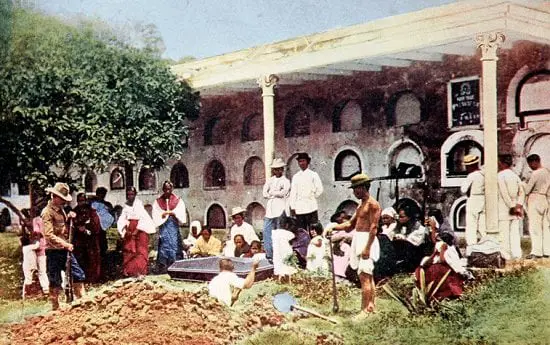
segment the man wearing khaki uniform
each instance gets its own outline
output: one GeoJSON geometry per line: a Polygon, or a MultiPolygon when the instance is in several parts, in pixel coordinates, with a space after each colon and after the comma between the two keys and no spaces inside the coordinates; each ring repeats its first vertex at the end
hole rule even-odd
{"type": "Polygon", "coordinates": [[[468,155],[464,157],[463,162],[468,173],[467,177],[461,187],[461,192],[467,195],[468,197],[466,205],[466,229],[465,234],[467,246],[475,245],[478,241],[478,232],[482,238],[486,236],[485,213],[485,187],[484,174],[479,165],[480,158],[475,155],[468,155]]]}
{"type": "Polygon", "coordinates": [[[529,221],[529,232],[531,240],[531,253],[526,257],[529,259],[541,258],[550,255],[550,235],[546,218],[547,217],[548,207],[547,193],[550,186],[550,172],[540,164],[540,156],[536,154],[532,154],[527,157],[527,162],[529,166],[533,171],[525,190],[527,197],[527,213],[529,221]]]}
{"type": "Polygon", "coordinates": [[[520,220],[523,216],[523,206],[525,199],[525,194],[522,182],[515,172],[510,169],[512,165],[512,156],[508,154],[499,155],[498,168],[498,204],[499,226],[499,239],[502,256],[506,259],[514,259],[521,258],[522,255],[520,243],[521,238],[520,229],[520,220]]]}

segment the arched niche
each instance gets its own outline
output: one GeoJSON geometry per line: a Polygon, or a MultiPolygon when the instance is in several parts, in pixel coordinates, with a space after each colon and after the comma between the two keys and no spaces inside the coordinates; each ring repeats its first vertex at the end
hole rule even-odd
{"type": "Polygon", "coordinates": [[[387,126],[402,126],[420,123],[422,119],[422,111],[423,107],[419,98],[411,90],[404,90],[396,93],[389,98],[387,109],[387,126]]]}
{"type": "Polygon", "coordinates": [[[205,124],[204,133],[204,145],[206,146],[215,145],[219,145],[224,144],[227,133],[224,133],[221,117],[215,117],[207,120],[205,124]]]}
{"type": "Polygon", "coordinates": [[[454,133],[446,139],[441,148],[440,158],[441,172],[441,187],[459,187],[464,181],[467,175],[463,162],[464,155],[473,154],[480,156],[482,165],[484,160],[483,153],[483,132],[479,130],[467,130],[454,133]]]}
{"type": "Polygon", "coordinates": [[[255,156],[248,158],[244,166],[243,181],[245,185],[263,185],[265,182],[265,167],[263,162],[258,156],[255,156]]]}
{"type": "Polygon", "coordinates": [[[311,115],[309,111],[305,107],[301,106],[295,106],[288,111],[285,117],[284,126],[285,133],[285,137],[293,137],[306,136],[310,134],[310,123],[311,115]]]}
{"type": "Polygon", "coordinates": [[[247,206],[246,211],[246,221],[250,223],[254,228],[259,230],[263,229],[263,222],[266,212],[264,207],[260,203],[256,202],[252,202],[247,206]]]}
{"type": "Polygon", "coordinates": [[[363,165],[359,151],[349,148],[345,148],[340,151],[336,156],[334,160],[334,181],[348,181],[356,174],[361,172],[363,165]]]}
{"type": "MultiPolygon", "coordinates": [[[[550,133],[539,133],[532,135],[525,141],[525,145],[522,154],[523,158],[525,158],[531,154],[538,154],[540,157],[542,165],[546,167],[550,167],[550,133]]],[[[520,172],[521,176],[525,177],[529,176],[532,172],[525,160],[523,160],[522,168],[520,172]]]]}
{"type": "Polygon", "coordinates": [[[348,100],[339,103],[335,108],[333,114],[333,132],[343,132],[347,131],[358,130],[362,128],[362,110],[360,105],[354,100],[348,100]]]}
{"type": "Polygon", "coordinates": [[[142,166],[139,173],[138,180],[138,186],[140,191],[153,191],[157,190],[157,180],[156,173],[153,167],[142,166]]]}
{"type": "Polygon", "coordinates": [[[84,182],[85,192],[90,193],[95,193],[95,189],[97,188],[97,176],[94,171],[89,170],[85,173],[84,178],[84,182]]]}
{"type": "Polygon", "coordinates": [[[300,168],[296,159],[296,158],[298,154],[296,153],[295,153],[288,159],[286,163],[285,176],[290,180],[292,180],[292,178],[299,170],[300,172],[300,168]]]}
{"type": "Polygon", "coordinates": [[[419,181],[423,181],[425,174],[423,162],[425,158],[420,146],[410,139],[401,139],[390,146],[387,157],[388,159],[388,169],[389,167],[388,175],[397,176],[400,178],[407,178],[416,179],[419,181]]]}
{"type": "Polygon", "coordinates": [[[215,159],[207,164],[205,168],[204,177],[204,189],[220,189],[225,188],[226,182],[225,169],[223,164],[219,160],[215,159]]]}
{"type": "Polygon", "coordinates": [[[176,188],[189,188],[189,176],[188,171],[186,167],[182,162],[177,162],[172,168],[170,174],[170,180],[173,184],[175,189],[176,188]]]}
{"type": "Polygon", "coordinates": [[[121,190],[125,189],[125,178],[124,173],[122,169],[118,167],[116,167],[111,171],[110,178],[110,189],[113,190],[121,190]]]}
{"type": "Polygon", "coordinates": [[[466,226],[466,206],[467,196],[461,196],[453,202],[450,211],[449,217],[450,225],[455,232],[465,232],[466,226]]]}
{"type": "Polygon", "coordinates": [[[246,117],[243,123],[242,134],[242,141],[251,141],[262,140],[264,135],[263,121],[263,117],[258,113],[254,113],[246,117]]]}
{"type": "Polygon", "coordinates": [[[352,200],[346,200],[342,202],[341,202],[337,208],[336,211],[345,211],[348,216],[352,216],[355,212],[358,206],[358,204],[356,201],[352,200]]]}
{"type": "Polygon", "coordinates": [[[227,216],[225,211],[223,207],[217,203],[213,203],[207,208],[206,215],[206,224],[214,229],[226,229],[226,224],[227,216]]]}

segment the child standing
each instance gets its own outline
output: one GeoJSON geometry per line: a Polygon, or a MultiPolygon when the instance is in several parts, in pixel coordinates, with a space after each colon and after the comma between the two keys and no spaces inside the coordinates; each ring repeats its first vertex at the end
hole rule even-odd
{"type": "Polygon", "coordinates": [[[23,259],[24,286],[23,291],[23,298],[27,295],[33,282],[33,272],[37,270],[40,284],[43,294],[49,294],[49,282],[47,274],[46,258],[45,251],[46,244],[43,232],[43,225],[41,217],[36,217],[32,219],[29,217],[21,221],[23,229],[22,243],[23,259]]]}
{"type": "Polygon", "coordinates": [[[311,226],[310,231],[310,235],[312,238],[308,246],[307,251],[306,259],[307,259],[306,269],[310,271],[314,271],[319,273],[323,273],[328,272],[327,251],[327,244],[325,240],[322,235],[323,231],[323,227],[320,223],[316,223],[311,226]]]}

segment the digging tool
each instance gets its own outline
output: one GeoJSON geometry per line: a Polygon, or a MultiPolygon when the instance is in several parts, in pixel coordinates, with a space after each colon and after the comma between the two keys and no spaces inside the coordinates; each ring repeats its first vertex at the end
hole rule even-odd
{"type": "Polygon", "coordinates": [[[338,321],[325,316],[315,311],[299,306],[296,301],[294,297],[289,294],[288,292],[278,294],[273,297],[273,305],[278,311],[283,313],[287,313],[293,310],[298,310],[312,315],[335,324],[339,323],[338,321]]]}
{"type": "Polygon", "coordinates": [[[332,277],[332,289],[333,303],[333,307],[332,309],[334,313],[338,312],[339,308],[337,296],[336,277],[335,278],[334,265],[333,243],[331,241],[331,236],[327,236],[327,237],[329,241],[330,255],[331,263],[330,261],[330,266],[332,277]]]}
{"type": "MultiPolygon", "coordinates": [[[[66,302],[69,303],[73,302],[74,298],[73,287],[73,283],[71,258],[72,252],[67,250],[67,257],[65,267],[65,271],[66,283],[65,290],[66,302]]],[[[73,221],[70,217],[69,224],[69,238],[68,240],[71,244],[73,240],[73,221]]]]}

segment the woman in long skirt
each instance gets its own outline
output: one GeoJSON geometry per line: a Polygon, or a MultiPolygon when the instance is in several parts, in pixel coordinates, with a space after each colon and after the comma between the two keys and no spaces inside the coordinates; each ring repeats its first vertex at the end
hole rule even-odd
{"type": "Polygon", "coordinates": [[[136,198],[137,192],[135,187],[128,187],[126,193],[127,200],[123,208],[117,223],[117,228],[123,240],[123,276],[132,277],[147,275],[148,271],[148,257],[149,235],[155,232],[155,227],[151,218],[145,209],[141,200],[136,198]]]}

